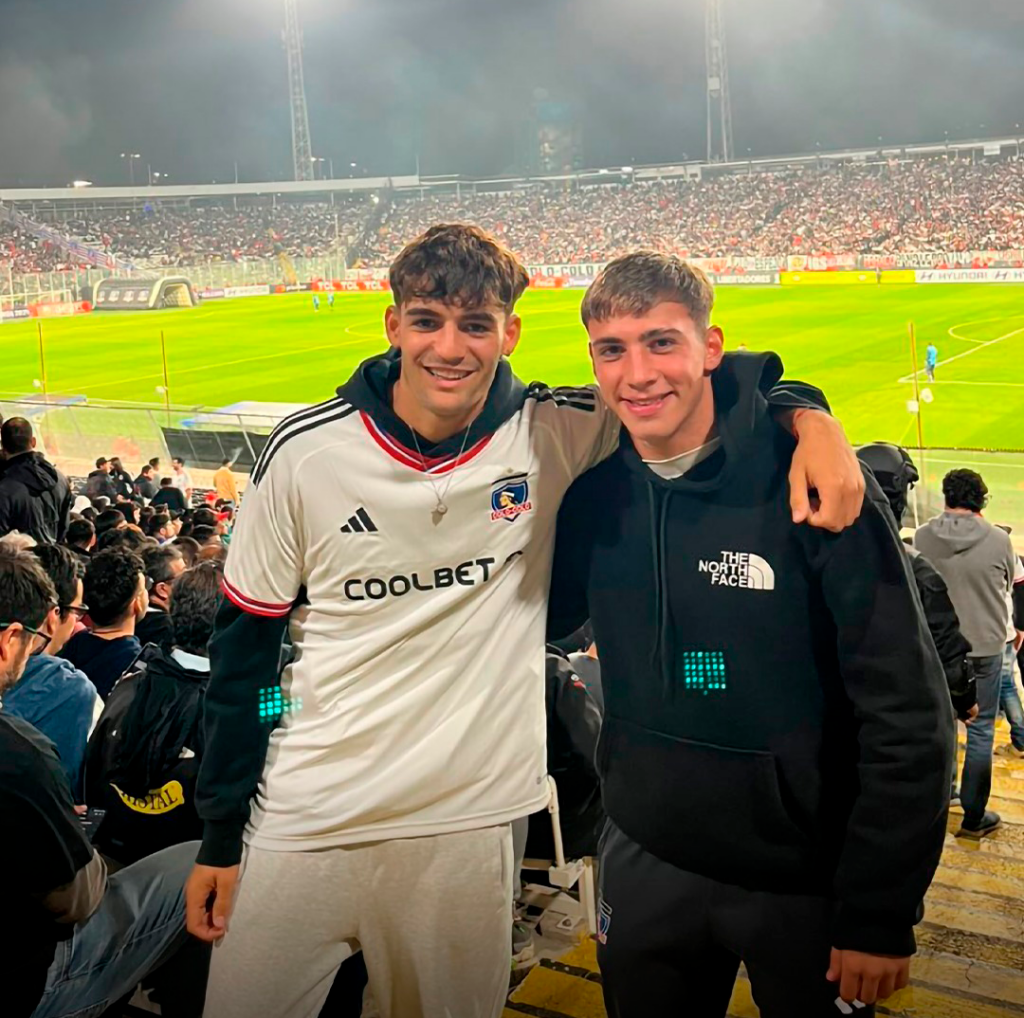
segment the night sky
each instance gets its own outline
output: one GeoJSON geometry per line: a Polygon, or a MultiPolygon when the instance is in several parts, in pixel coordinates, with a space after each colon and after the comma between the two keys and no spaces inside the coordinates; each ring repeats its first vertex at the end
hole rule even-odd
{"type": "MultiPolygon", "coordinates": [[[[583,129],[585,166],[641,164],[704,156],[703,2],[694,0],[302,0],[308,102],[315,155],[333,158],[337,176],[348,175],[350,161],[371,175],[413,173],[418,153],[423,174],[498,174],[513,167],[516,137],[537,88],[576,106],[583,129]]],[[[291,163],[281,0],[0,0],[0,185],[65,185],[77,177],[104,184],[129,182],[123,150],[142,154],[138,175],[144,178],[147,164],[174,183],[232,181],[236,160],[242,180],[290,179],[291,163]]],[[[1024,0],[725,0],[737,154],[765,155],[870,144],[937,140],[1014,133],[1024,120],[1024,0]]]]}

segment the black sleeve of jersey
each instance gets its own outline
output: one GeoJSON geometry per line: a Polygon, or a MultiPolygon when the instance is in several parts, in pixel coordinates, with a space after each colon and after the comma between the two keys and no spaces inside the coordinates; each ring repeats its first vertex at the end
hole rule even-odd
{"type": "Polygon", "coordinates": [[[563,500],[558,516],[554,557],[548,607],[548,641],[562,639],[580,628],[590,618],[586,592],[588,552],[591,528],[579,513],[585,510],[584,500],[577,497],[581,481],[577,481],[569,490],[563,500]]]}
{"type": "Polygon", "coordinates": [[[204,822],[204,838],[196,861],[204,865],[225,867],[237,864],[241,859],[242,835],[262,771],[273,718],[260,719],[260,691],[279,686],[282,643],[288,619],[249,615],[224,598],[218,613],[210,646],[211,674],[205,697],[204,720],[204,751],[199,773],[196,794],[197,813],[204,822]]]}

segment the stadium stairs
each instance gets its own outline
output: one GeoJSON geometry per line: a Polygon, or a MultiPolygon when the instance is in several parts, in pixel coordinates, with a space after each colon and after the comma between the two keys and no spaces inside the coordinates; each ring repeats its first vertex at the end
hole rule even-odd
{"type": "MultiPolygon", "coordinates": [[[[990,806],[1002,815],[1004,827],[981,842],[954,838],[963,816],[958,807],[950,812],[942,863],[927,897],[925,920],[917,929],[919,952],[914,961],[912,985],[877,1007],[878,1015],[925,1018],[1019,1018],[1024,1012],[1024,762],[998,753],[994,757],[993,788],[990,806]]],[[[557,958],[543,958],[511,993],[503,1018],[605,1018],[595,943],[588,938],[557,958]]],[[[756,1018],[758,1014],[745,973],[741,971],[728,1012],[731,1018],[756,1018]]],[[[1006,721],[998,722],[996,734],[997,748],[1009,742],[1006,721]]],[[[965,735],[961,725],[961,761],[965,735]]]]}

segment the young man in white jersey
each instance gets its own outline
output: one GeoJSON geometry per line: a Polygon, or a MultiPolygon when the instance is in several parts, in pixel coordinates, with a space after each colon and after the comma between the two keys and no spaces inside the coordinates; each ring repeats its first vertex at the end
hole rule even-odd
{"type": "MultiPolygon", "coordinates": [[[[292,416],[276,429],[254,470],[228,560],[223,606],[211,646],[212,673],[206,701],[206,748],[196,801],[207,832],[188,891],[188,929],[205,940],[217,941],[206,1011],[210,1018],[301,1018],[317,1014],[339,966],[357,945],[364,952],[373,994],[384,1018],[499,1016],[508,987],[513,874],[510,822],[546,806],[544,636],[555,519],[562,496],[574,479],[617,447],[620,426],[592,388],[556,389],[519,383],[506,361],[519,340],[520,322],[513,310],[529,279],[516,259],[475,227],[441,225],[406,248],[391,268],[394,305],[384,321],[393,352],[365,362],[334,400],[292,416]],[[278,684],[277,661],[286,625],[297,653],[278,684]],[[279,720],[266,748],[259,732],[279,720]]],[[[796,427],[806,435],[793,477],[795,515],[838,530],[857,517],[863,492],[860,470],[838,425],[824,414],[807,413],[796,427]],[[807,486],[818,489],[822,506],[810,510],[807,486]]],[[[792,387],[770,397],[778,409],[808,405],[792,387]]]]}

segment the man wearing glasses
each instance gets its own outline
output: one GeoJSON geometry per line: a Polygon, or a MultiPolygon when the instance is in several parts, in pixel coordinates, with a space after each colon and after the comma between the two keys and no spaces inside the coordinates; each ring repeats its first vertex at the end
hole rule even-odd
{"type": "MultiPolygon", "coordinates": [[[[168,1018],[200,1018],[204,997],[208,949],[185,932],[183,886],[195,858],[197,843],[182,844],[155,854],[109,877],[103,859],[94,852],[74,811],[66,775],[52,743],[29,724],[0,710],[0,830],[0,871],[15,876],[6,883],[4,909],[5,927],[12,932],[0,954],[3,1018],[57,1018],[75,1013],[98,1014],[127,994],[143,978],[159,970],[162,975],[162,1013],[168,1018]]],[[[0,547],[0,697],[5,698],[23,674],[30,659],[52,641],[47,628],[60,604],[55,586],[34,554],[0,547]]]]}
{"type": "Polygon", "coordinates": [[[83,602],[83,585],[84,565],[70,550],[57,545],[41,545],[32,550],[53,584],[59,602],[48,614],[41,628],[38,639],[47,641],[40,651],[29,658],[22,679],[3,696],[3,712],[28,722],[54,743],[71,787],[75,803],[83,803],[82,786],[82,770],[89,732],[103,706],[96,688],[86,675],[69,661],[58,656],[89,607],[83,602]]]}

